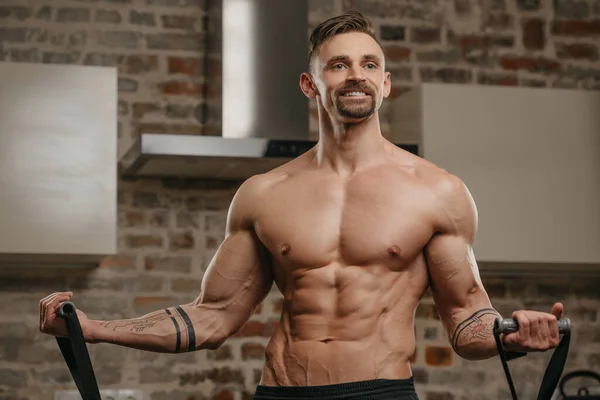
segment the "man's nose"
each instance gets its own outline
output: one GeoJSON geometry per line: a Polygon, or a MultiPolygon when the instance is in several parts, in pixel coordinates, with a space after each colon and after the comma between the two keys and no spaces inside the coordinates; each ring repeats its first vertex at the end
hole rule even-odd
{"type": "Polygon", "coordinates": [[[349,72],[348,80],[355,81],[365,81],[366,79],[364,76],[364,72],[361,66],[357,65],[356,65],[349,69],[350,74],[349,72]]]}

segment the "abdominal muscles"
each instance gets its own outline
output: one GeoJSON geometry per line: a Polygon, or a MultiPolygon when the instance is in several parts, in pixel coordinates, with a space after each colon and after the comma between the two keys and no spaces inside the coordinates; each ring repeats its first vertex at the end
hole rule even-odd
{"type": "Polygon", "coordinates": [[[351,266],[332,264],[325,267],[295,272],[292,278],[285,286],[284,295],[285,299],[281,322],[266,350],[266,363],[262,384],[274,386],[305,385],[321,385],[382,378],[393,379],[409,378],[411,374],[409,360],[414,351],[413,311],[424,289],[422,277],[416,277],[410,268],[392,272],[386,266],[351,266]]]}

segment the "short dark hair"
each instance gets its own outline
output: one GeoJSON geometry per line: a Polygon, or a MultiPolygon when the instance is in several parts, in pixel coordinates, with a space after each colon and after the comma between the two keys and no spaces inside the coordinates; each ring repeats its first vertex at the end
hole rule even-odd
{"type": "Polygon", "coordinates": [[[327,19],[314,28],[310,36],[308,62],[310,64],[314,55],[322,44],[332,37],[338,34],[353,32],[359,32],[367,34],[373,38],[381,47],[381,44],[377,38],[375,29],[371,21],[358,11],[347,11],[340,15],[327,19]]]}

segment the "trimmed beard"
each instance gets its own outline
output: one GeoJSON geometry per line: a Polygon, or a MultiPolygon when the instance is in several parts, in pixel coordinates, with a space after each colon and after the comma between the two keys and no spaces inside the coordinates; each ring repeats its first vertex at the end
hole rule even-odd
{"type": "Polygon", "coordinates": [[[335,104],[338,112],[342,117],[350,118],[355,119],[363,119],[367,118],[371,116],[375,113],[376,109],[376,102],[375,98],[371,94],[370,98],[371,100],[370,104],[366,104],[366,101],[355,102],[358,104],[348,104],[349,102],[344,102],[342,96],[338,96],[335,104]]]}

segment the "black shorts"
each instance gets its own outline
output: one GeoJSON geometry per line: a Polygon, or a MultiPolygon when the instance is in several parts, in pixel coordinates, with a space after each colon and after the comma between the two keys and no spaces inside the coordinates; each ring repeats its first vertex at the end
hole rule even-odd
{"type": "Polygon", "coordinates": [[[282,387],[266,386],[258,385],[253,400],[306,400],[310,399],[335,400],[419,400],[414,388],[414,382],[412,377],[408,379],[399,379],[395,380],[383,379],[317,386],[294,386],[282,387]]]}

